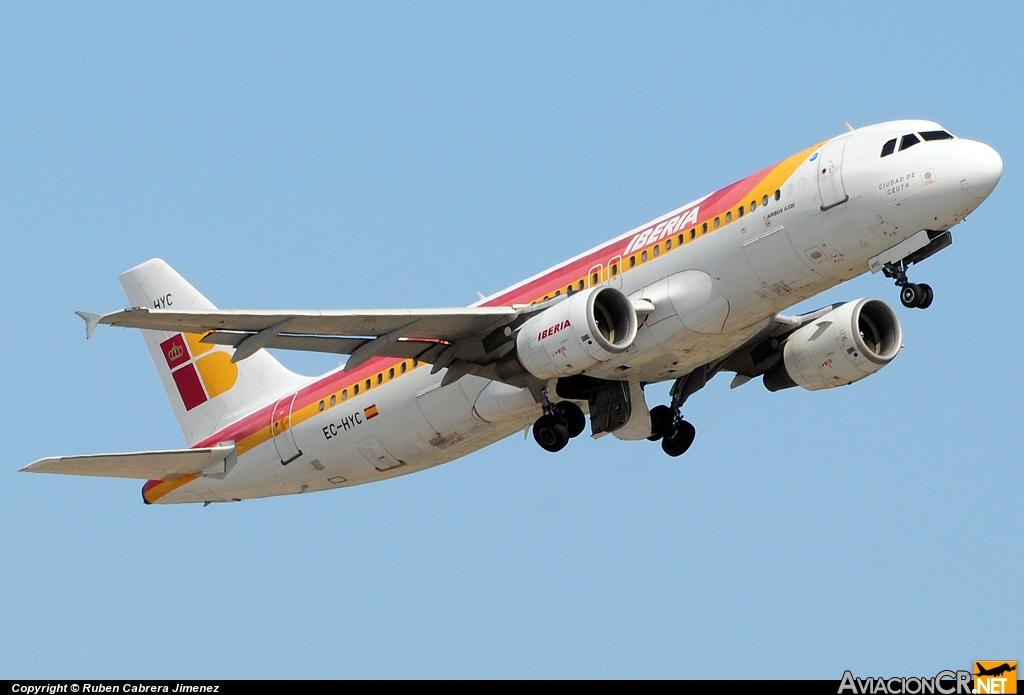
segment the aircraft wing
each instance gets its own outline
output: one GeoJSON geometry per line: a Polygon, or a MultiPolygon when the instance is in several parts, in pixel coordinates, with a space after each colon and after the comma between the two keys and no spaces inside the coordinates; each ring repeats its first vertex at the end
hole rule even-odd
{"type": "Polygon", "coordinates": [[[781,359],[781,353],[777,348],[781,339],[820,317],[839,307],[842,303],[836,303],[804,314],[793,316],[778,314],[768,321],[767,325],[746,343],[713,365],[712,374],[722,370],[736,372],[731,388],[735,388],[765,373],[781,359]]]}
{"type": "Polygon", "coordinates": [[[226,472],[226,460],[233,456],[235,449],[233,445],[221,445],[212,448],[169,450],[43,458],[20,470],[24,472],[51,473],[108,477],[133,478],[147,480],[172,480],[187,476],[207,475],[226,472]]]}
{"type": "Polygon", "coordinates": [[[352,369],[375,356],[414,358],[435,365],[436,369],[462,363],[462,369],[453,371],[452,377],[473,371],[473,367],[494,362],[501,346],[508,343],[511,331],[501,330],[515,322],[523,312],[521,308],[505,306],[361,311],[174,311],[137,307],[102,315],[78,312],[87,323],[87,336],[98,324],[164,331],[205,334],[203,342],[235,347],[232,362],[244,359],[262,348],[274,348],[348,354],[346,369],[352,369]]]}

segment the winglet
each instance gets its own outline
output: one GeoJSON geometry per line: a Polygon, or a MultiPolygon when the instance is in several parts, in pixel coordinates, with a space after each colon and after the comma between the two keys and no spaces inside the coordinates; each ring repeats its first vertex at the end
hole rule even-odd
{"type": "Polygon", "coordinates": [[[86,338],[90,339],[94,332],[102,317],[102,315],[83,311],[76,311],[75,313],[85,321],[86,325],[86,338]]]}

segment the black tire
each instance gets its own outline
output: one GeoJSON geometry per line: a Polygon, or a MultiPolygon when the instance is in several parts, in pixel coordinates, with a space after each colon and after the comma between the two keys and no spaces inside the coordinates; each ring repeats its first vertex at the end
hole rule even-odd
{"type": "Polygon", "coordinates": [[[908,283],[901,288],[900,295],[901,304],[908,308],[917,308],[924,294],[918,285],[912,283],[908,283]]]}
{"type": "Polygon", "coordinates": [[[677,423],[673,433],[662,440],[662,447],[664,452],[670,456],[677,457],[681,455],[687,451],[693,443],[695,436],[695,427],[690,423],[682,420],[677,423]]]}
{"type": "Polygon", "coordinates": [[[567,428],[570,439],[581,435],[586,428],[586,416],[580,407],[576,404],[570,401],[561,401],[553,406],[558,412],[559,418],[567,428]]]}
{"type": "Polygon", "coordinates": [[[651,441],[656,441],[672,434],[675,416],[671,409],[667,406],[663,405],[658,405],[650,410],[651,426],[651,434],[647,439],[651,441]]]}
{"type": "Polygon", "coordinates": [[[922,292],[922,297],[917,306],[921,309],[927,309],[931,305],[934,298],[934,293],[930,285],[922,283],[918,286],[922,292]]]}
{"type": "Polygon", "coordinates": [[[552,452],[557,452],[564,448],[567,444],[569,440],[569,432],[568,428],[552,415],[544,415],[536,421],[533,427],[533,432],[535,439],[540,446],[547,451],[552,452]]]}

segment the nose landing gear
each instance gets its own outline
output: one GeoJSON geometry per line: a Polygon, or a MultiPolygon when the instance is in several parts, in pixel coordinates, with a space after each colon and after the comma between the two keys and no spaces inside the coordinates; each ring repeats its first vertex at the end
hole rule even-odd
{"type": "Polygon", "coordinates": [[[536,421],[533,426],[533,435],[538,444],[548,452],[557,452],[564,448],[570,439],[579,436],[584,430],[586,426],[586,418],[581,408],[571,401],[561,401],[550,405],[545,408],[545,414],[536,421]]]}
{"type": "Polygon", "coordinates": [[[884,275],[895,280],[895,284],[900,288],[900,300],[904,307],[926,309],[931,305],[934,295],[932,288],[928,285],[923,283],[919,284],[912,283],[907,279],[906,265],[901,262],[897,264],[886,264],[883,268],[884,275]]]}
{"type": "Polygon", "coordinates": [[[900,299],[902,304],[908,308],[919,308],[923,309],[928,308],[931,304],[934,296],[932,288],[926,284],[915,284],[909,282],[902,286],[900,293],[900,299]]]}

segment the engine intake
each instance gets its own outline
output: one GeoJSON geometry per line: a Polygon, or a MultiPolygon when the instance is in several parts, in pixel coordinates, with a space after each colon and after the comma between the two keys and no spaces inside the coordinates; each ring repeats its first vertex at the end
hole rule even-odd
{"type": "Polygon", "coordinates": [[[810,391],[846,385],[860,380],[880,370],[898,354],[902,341],[902,330],[896,314],[886,303],[876,299],[861,299],[844,304],[791,334],[783,347],[781,360],[764,375],[764,384],[771,392],[798,385],[810,391]]]}
{"type": "Polygon", "coordinates": [[[543,311],[523,324],[517,334],[514,354],[519,364],[533,376],[543,380],[576,375],[628,349],[636,338],[638,323],[637,315],[629,299],[619,290],[608,287],[598,287],[579,292],[543,311]]]}

